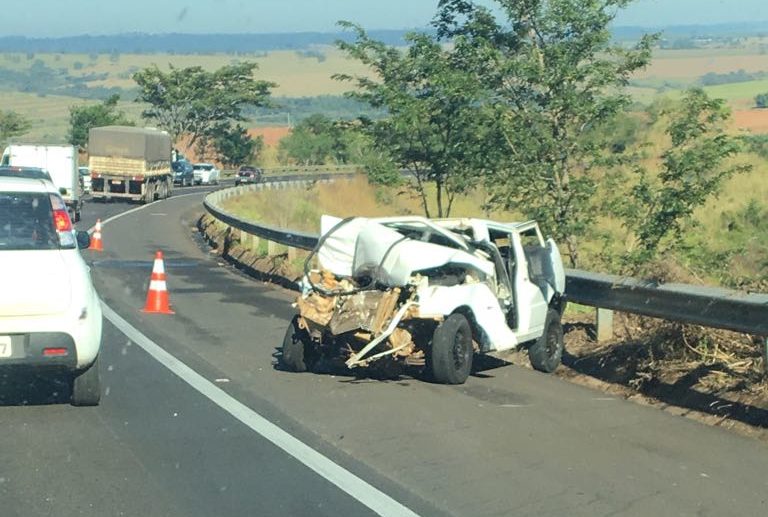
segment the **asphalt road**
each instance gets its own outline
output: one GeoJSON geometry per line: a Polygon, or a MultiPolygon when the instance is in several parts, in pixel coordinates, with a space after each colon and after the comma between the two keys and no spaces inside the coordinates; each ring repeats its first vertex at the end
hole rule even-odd
{"type": "MultiPolygon", "coordinates": [[[[107,223],[104,230],[105,253],[86,252],[98,290],[106,304],[144,335],[227,394],[401,504],[420,515],[765,515],[768,511],[768,445],[571,384],[563,380],[515,366],[492,362],[461,387],[438,386],[409,378],[385,381],[336,375],[294,374],[275,369],[274,356],[290,317],[292,294],[245,277],[204,248],[194,229],[202,195],[178,196],[196,191],[187,189],[168,201],[153,204],[107,223]],[[164,252],[174,316],[141,314],[155,250],[164,252]]],[[[103,404],[97,408],[72,408],[65,403],[60,384],[42,379],[0,387],[0,479],[0,515],[370,515],[361,500],[340,489],[252,429],[161,364],[112,325],[106,323],[102,355],[103,404]]],[[[103,205],[87,204],[82,227],[131,207],[118,203],[103,205]]]]}

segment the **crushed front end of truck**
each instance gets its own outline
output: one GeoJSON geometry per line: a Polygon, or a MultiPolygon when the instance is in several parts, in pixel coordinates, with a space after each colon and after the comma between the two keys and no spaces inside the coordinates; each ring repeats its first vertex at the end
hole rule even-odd
{"type": "MultiPolygon", "coordinates": [[[[343,220],[324,218],[324,232],[317,247],[307,260],[301,294],[295,304],[298,311],[284,342],[283,363],[288,369],[304,370],[327,361],[342,363],[348,368],[374,367],[389,370],[394,367],[423,367],[430,361],[429,349],[435,330],[456,307],[481,299],[496,306],[497,318],[504,326],[504,316],[495,295],[496,284],[493,261],[481,252],[470,247],[461,236],[435,226],[423,218],[354,219],[343,220]]],[[[469,354],[479,347],[470,338],[469,354]]]]}

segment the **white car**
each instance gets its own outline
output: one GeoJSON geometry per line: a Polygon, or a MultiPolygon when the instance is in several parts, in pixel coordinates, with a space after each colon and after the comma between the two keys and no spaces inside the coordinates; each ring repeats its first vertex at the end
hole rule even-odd
{"type": "Polygon", "coordinates": [[[320,363],[343,362],[347,368],[382,367],[387,372],[407,366],[425,369],[437,383],[463,384],[471,370],[474,353],[498,352],[526,346],[533,367],[551,373],[560,364],[563,351],[562,313],[565,308],[565,275],[560,254],[552,238],[545,241],[536,222],[502,223],[477,219],[427,219],[422,217],[356,218],[341,220],[325,216],[321,222],[322,235],[317,247],[307,260],[301,293],[296,304],[299,312],[287,330],[280,360],[285,369],[297,371],[311,370],[320,363]]]}
{"type": "Polygon", "coordinates": [[[216,166],[210,163],[197,163],[193,165],[193,171],[194,181],[196,185],[207,184],[219,184],[220,172],[216,167],[216,166]]]}
{"type": "Polygon", "coordinates": [[[102,332],[102,313],[99,299],[91,281],[90,271],[81,256],[78,248],[87,248],[90,240],[87,232],[75,232],[64,201],[50,182],[42,180],[0,177],[0,299],[0,371],[30,372],[35,370],[68,373],[72,382],[72,404],[77,405],[98,405],[100,397],[100,383],[98,363],[102,332]]]}
{"type": "Polygon", "coordinates": [[[78,168],[81,184],[82,189],[85,194],[91,194],[91,189],[92,181],[89,167],[86,166],[82,166],[78,168]]]}

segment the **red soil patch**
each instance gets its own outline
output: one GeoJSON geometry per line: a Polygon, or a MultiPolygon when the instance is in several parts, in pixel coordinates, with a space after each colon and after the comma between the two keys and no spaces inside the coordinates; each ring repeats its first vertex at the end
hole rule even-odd
{"type": "Polygon", "coordinates": [[[753,133],[768,133],[768,109],[751,109],[749,110],[734,110],[732,114],[734,126],[739,129],[747,130],[753,133]]]}
{"type": "Polygon", "coordinates": [[[264,140],[264,144],[267,146],[275,146],[279,144],[280,140],[289,134],[291,130],[289,127],[281,126],[275,126],[273,127],[263,127],[249,128],[248,132],[251,137],[255,137],[262,136],[264,140]]]}

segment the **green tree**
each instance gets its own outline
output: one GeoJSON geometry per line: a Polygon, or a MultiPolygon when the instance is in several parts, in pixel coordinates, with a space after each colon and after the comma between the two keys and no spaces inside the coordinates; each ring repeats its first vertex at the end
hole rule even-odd
{"type": "Polygon", "coordinates": [[[225,66],[211,73],[198,66],[180,69],[172,67],[165,73],[155,66],[138,71],[132,76],[140,89],[136,100],[149,105],[141,115],[146,119],[151,120],[169,133],[176,144],[182,136],[188,137],[190,146],[207,137],[218,125],[244,121],[243,110],[248,107],[267,106],[271,88],[276,87],[275,83],[254,79],[254,72],[257,68],[257,63],[240,63],[225,66]]]}
{"type": "Polygon", "coordinates": [[[127,117],[124,112],[117,108],[120,95],[114,94],[99,104],[75,106],[70,106],[70,125],[67,137],[69,143],[82,148],[87,148],[89,130],[94,127],[99,127],[113,125],[126,125],[133,126],[134,122],[127,117]]]}
{"type": "Polygon", "coordinates": [[[403,51],[371,39],[361,27],[343,21],[341,25],[354,31],[357,39],[353,42],[338,42],[339,47],[351,57],[368,66],[372,74],[365,76],[336,75],[336,79],[355,82],[356,90],[347,94],[351,98],[367,103],[374,108],[386,110],[388,116],[380,120],[365,122],[362,129],[372,138],[373,149],[383,155],[375,163],[384,166],[383,172],[377,168],[371,178],[391,178],[389,162],[413,172],[414,180],[410,185],[420,198],[425,215],[442,217],[449,216],[456,197],[466,193],[478,183],[478,176],[485,165],[486,135],[494,125],[484,104],[485,89],[468,64],[479,58],[475,46],[466,44],[466,38],[455,38],[451,47],[444,46],[435,35],[423,33],[412,33],[407,36],[409,47],[403,51]]]}
{"type": "Polygon", "coordinates": [[[2,110],[0,113],[0,143],[5,144],[11,139],[17,136],[20,136],[28,132],[31,127],[31,124],[29,120],[23,116],[13,111],[8,111],[2,110]]]}
{"type": "Polygon", "coordinates": [[[768,108],[768,92],[760,94],[758,94],[755,98],[755,104],[757,108],[768,108]]]}
{"type": "Polygon", "coordinates": [[[474,48],[480,58],[466,63],[475,71],[480,82],[493,91],[493,105],[500,128],[500,138],[490,143],[504,145],[504,152],[488,158],[499,158],[492,173],[486,177],[493,204],[501,208],[521,211],[528,217],[537,219],[558,241],[565,243],[572,267],[579,263],[579,240],[591,227],[597,214],[595,195],[601,167],[621,156],[603,128],[631,103],[623,88],[633,73],[647,65],[656,36],[645,35],[634,48],[624,48],[613,42],[609,28],[618,10],[625,7],[632,0],[496,0],[496,11],[467,0],[441,0],[436,22],[439,37],[461,41],[474,48]],[[499,20],[494,11],[502,13],[499,20]]]}
{"type": "Polygon", "coordinates": [[[250,163],[258,158],[264,148],[263,137],[260,136],[255,139],[249,135],[246,128],[239,124],[233,126],[225,125],[217,126],[209,136],[213,148],[220,162],[229,168],[234,168],[240,165],[250,163]]]}
{"type": "Polygon", "coordinates": [[[281,140],[279,147],[281,158],[285,161],[289,160],[304,165],[318,165],[330,162],[338,164],[347,162],[348,156],[347,141],[344,127],[322,114],[313,114],[300,122],[292,129],[291,134],[281,140]]]}
{"type": "Polygon", "coordinates": [[[623,196],[615,205],[616,211],[633,237],[633,244],[623,257],[625,266],[633,273],[654,259],[662,252],[674,249],[680,241],[683,230],[691,220],[694,211],[718,193],[724,181],[736,174],[750,170],[750,166],[734,162],[731,158],[739,152],[741,145],[738,138],[730,136],[725,132],[730,113],[723,100],[709,98],[702,89],[696,88],[688,91],[678,105],[661,113],[668,119],[666,133],[669,138],[669,147],[660,155],[661,167],[658,174],[650,174],[643,167],[636,167],[633,172],[638,176],[628,196],[623,196]]]}

